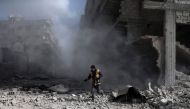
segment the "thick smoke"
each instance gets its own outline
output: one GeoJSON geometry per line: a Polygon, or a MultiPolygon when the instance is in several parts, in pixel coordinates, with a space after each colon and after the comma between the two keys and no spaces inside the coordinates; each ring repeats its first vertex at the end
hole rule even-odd
{"type": "Polygon", "coordinates": [[[70,75],[68,69],[72,68],[73,54],[75,47],[76,34],[78,33],[79,27],[78,29],[81,15],[84,10],[83,10],[77,6],[72,6],[76,8],[77,9],[72,9],[71,4],[76,5],[77,2],[81,2],[81,4],[82,5],[86,5],[82,3],[85,3],[85,0],[80,0],[76,2],[75,0],[12,0],[1,0],[1,6],[0,4],[1,9],[0,14],[1,19],[8,19],[9,16],[15,16],[22,17],[27,20],[31,20],[48,19],[52,21],[53,31],[59,47],[61,50],[61,55],[59,56],[63,62],[64,63],[57,63],[59,67],[57,68],[55,73],[59,73],[59,75],[66,75],[64,74],[70,75]]]}
{"type": "MultiPolygon", "coordinates": [[[[72,0],[17,0],[12,1],[2,0],[3,5],[2,10],[5,14],[3,15],[6,16],[12,14],[16,16],[22,16],[26,19],[52,19],[53,25],[54,33],[58,42],[58,45],[61,49],[60,61],[61,59],[63,63],[57,63],[57,67],[56,70],[55,75],[63,76],[67,76],[78,79],[82,81],[89,73],[89,65],[93,64],[97,65],[102,71],[104,75],[104,83],[109,85],[109,86],[113,85],[118,87],[120,83],[120,85],[131,84],[138,85],[145,81],[146,75],[143,74],[145,69],[138,67],[143,64],[140,58],[137,53],[133,47],[128,45],[124,40],[126,40],[126,37],[121,36],[118,32],[114,30],[109,34],[110,26],[102,28],[100,25],[99,29],[92,29],[86,28],[83,32],[79,31],[79,23],[82,12],[78,11],[71,11],[69,5],[72,0]]],[[[78,1],[73,0],[76,4],[78,1]]]]}
{"type": "Polygon", "coordinates": [[[78,46],[82,48],[78,51],[76,55],[77,59],[79,59],[78,63],[79,71],[86,72],[88,72],[84,70],[89,68],[86,67],[88,66],[92,63],[96,64],[102,71],[105,76],[104,77],[103,82],[106,88],[122,87],[124,85],[130,84],[136,86],[140,88],[144,88],[148,82],[153,82],[154,79],[154,85],[158,76],[158,69],[156,66],[156,62],[158,55],[157,51],[153,48],[152,43],[150,40],[147,44],[146,40],[143,45],[140,46],[140,48],[128,43],[126,39],[127,39],[126,36],[122,36],[119,32],[114,29],[113,28],[111,33],[109,33],[110,28],[104,28],[98,27],[98,29],[85,29],[82,34],[83,39],[80,39],[80,42],[84,42],[78,46]]]}

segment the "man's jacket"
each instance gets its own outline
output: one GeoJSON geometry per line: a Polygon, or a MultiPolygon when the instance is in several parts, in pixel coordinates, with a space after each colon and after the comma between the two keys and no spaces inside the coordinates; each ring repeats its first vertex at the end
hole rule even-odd
{"type": "Polygon", "coordinates": [[[91,71],[91,72],[88,77],[88,81],[89,80],[91,79],[92,81],[92,85],[96,86],[101,84],[100,79],[102,76],[102,74],[99,69],[94,70],[96,71],[91,71]]]}

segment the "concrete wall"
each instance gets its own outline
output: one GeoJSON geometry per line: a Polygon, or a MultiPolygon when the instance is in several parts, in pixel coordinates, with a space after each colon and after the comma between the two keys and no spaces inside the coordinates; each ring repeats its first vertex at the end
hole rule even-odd
{"type": "Polygon", "coordinates": [[[2,74],[6,73],[9,74],[5,76],[13,76],[19,74],[23,74],[29,76],[34,76],[41,73],[47,73],[47,74],[53,71],[53,65],[54,57],[56,57],[55,50],[57,50],[56,47],[56,42],[53,35],[51,27],[51,22],[47,20],[31,20],[17,19],[16,17],[12,17],[8,19],[10,20],[0,21],[0,69],[2,74]],[[7,66],[12,67],[8,69],[7,66]]]}

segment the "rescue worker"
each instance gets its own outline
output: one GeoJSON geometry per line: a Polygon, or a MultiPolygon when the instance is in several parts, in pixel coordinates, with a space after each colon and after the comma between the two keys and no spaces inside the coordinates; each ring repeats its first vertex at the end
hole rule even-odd
{"type": "Polygon", "coordinates": [[[90,66],[91,72],[88,77],[89,78],[87,78],[84,80],[85,82],[89,80],[92,80],[92,84],[91,91],[92,96],[91,97],[94,102],[94,90],[96,90],[98,94],[102,94],[104,93],[100,92],[100,87],[101,81],[100,83],[100,78],[102,78],[102,74],[99,69],[97,69],[95,65],[92,65],[90,66]]]}

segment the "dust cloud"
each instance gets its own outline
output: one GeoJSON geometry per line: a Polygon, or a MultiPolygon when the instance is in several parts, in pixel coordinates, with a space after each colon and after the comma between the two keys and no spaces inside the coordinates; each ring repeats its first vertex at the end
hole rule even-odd
{"type": "MultiPolygon", "coordinates": [[[[59,76],[68,76],[82,81],[89,73],[89,67],[92,63],[98,66],[102,72],[104,76],[103,82],[108,86],[115,86],[119,87],[121,85],[132,84],[141,87],[142,83],[149,81],[149,79],[145,80],[147,77],[145,67],[139,67],[143,64],[139,55],[134,47],[130,45],[125,41],[126,37],[120,35],[117,31],[113,30],[110,34],[108,34],[109,26],[103,28],[93,29],[87,28],[81,32],[80,27],[80,18],[84,11],[85,4],[84,0],[83,9],[80,11],[73,11],[70,7],[72,0],[16,0],[12,1],[8,0],[2,0],[2,11],[4,12],[4,16],[14,15],[17,16],[21,16],[27,19],[50,19],[53,23],[53,29],[58,45],[61,50],[60,59],[62,61],[57,63],[54,74],[59,76]]],[[[148,78],[157,78],[154,76],[150,76],[148,78]]],[[[79,2],[73,0],[75,3],[79,2]]]]}

